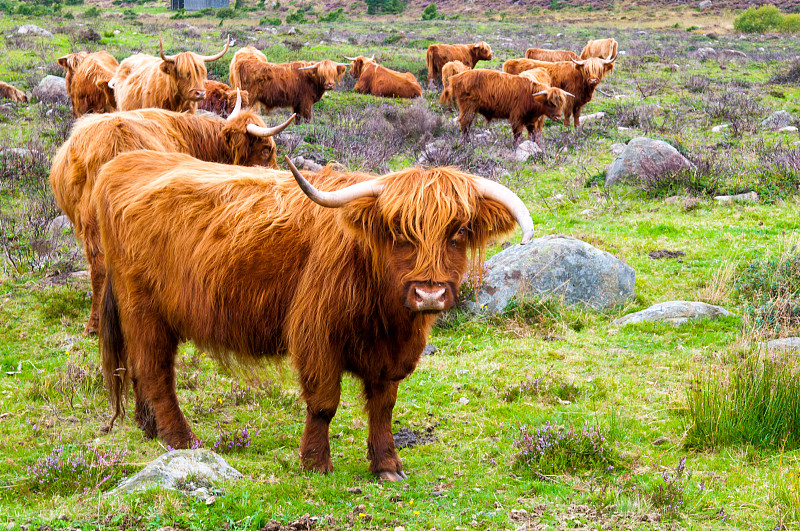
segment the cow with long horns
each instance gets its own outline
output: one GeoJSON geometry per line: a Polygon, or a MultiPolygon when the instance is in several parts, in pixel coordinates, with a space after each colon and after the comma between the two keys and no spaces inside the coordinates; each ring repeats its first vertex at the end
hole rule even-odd
{"type": "Polygon", "coordinates": [[[180,409],[175,389],[175,361],[179,342],[189,340],[224,363],[289,356],[297,370],[307,415],[299,451],[303,468],[321,472],[333,471],[328,428],[339,406],[342,376],[347,371],[362,380],[368,419],[367,453],[372,473],[388,481],[406,478],[392,438],[392,414],[400,382],[414,371],[438,314],[454,306],[462,278],[471,266],[479,272],[488,241],[509,233],[520,223],[525,244],[532,236],[533,224],[525,205],[513,192],[499,184],[451,168],[409,169],[381,176],[336,172],[329,167],[318,173],[303,175],[290,165],[293,173],[205,163],[184,155],[142,151],[120,155],[102,169],[93,193],[108,271],[101,321],[102,367],[114,411],[109,430],[123,412],[127,385],[133,383],[136,422],[147,435],[160,438],[174,448],[187,448],[199,442],[180,409]]]}
{"type": "Polygon", "coordinates": [[[203,110],[217,114],[224,118],[228,117],[233,111],[240,100],[240,106],[246,108],[250,106],[248,92],[232,88],[226,84],[215,80],[206,80],[204,84],[205,90],[205,98],[198,103],[198,110],[203,110]]]}
{"type": "Polygon", "coordinates": [[[357,80],[354,90],[360,93],[383,97],[414,98],[422,96],[422,89],[413,74],[409,72],[403,73],[392,70],[377,64],[373,57],[369,58],[363,56],[353,57],[343,56],[346,60],[351,61],[351,76],[357,80]]]}
{"type": "Polygon", "coordinates": [[[540,117],[546,116],[554,120],[560,120],[565,106],[572,95],[566,91],[546,85],[541,85],[531,80],[515,75],[483,69],[476,69],[467,71],[452,77],[450,83],[451,90],[460,112],[458,119],[464,138],[468,137],[469,131],[476,114],[481,114],[489,122],[494,119],[507,119],[512,128],[515,146],[520,141],[523,128],[527,129],[530,138],[541,144],[542,140],[537,127],[540,117]]]}
{"type": "Polygon", "coordinates": [[[176,55],[165,55],[161,39],[159,39],[160,58],[142,54],[134,55],[123,60],[109,84],[113,90],[117,101],[118,109],[123,111],[147,108],[158,108],[180,112],[188,111],[194,113],[197,109],[197,103],[205,97],[204,81],[208,78],[205,63],[218,60],[227,52],[230,41],[229,37],[224,48],[220,53],[210,56],[201,55],[191,52],[183,52],[176,55]]]}
{"type": "Polygon", "coordinates": [[[540,67],[547,70],[551,78],[553,87],[557,87],[574,94],[564,110],[564,125],[569,126],[572,118],[575,128],[579,127],[581,110],[592,98],[595,90],[608,72],[612,70],[615,57],[606,59],[600,58],[592,58],[581,60],[573,59],[569,61],[553,63],[528,59],[516,59],[507,61],[503,66],[504,72],[514,74],[540,67]]]}
{"type": "Polygon", "coordinates": [[[428,70],[428,81],[429,89],[435,86],[435,81],[440,78],[442,69],[447,62],[454,61],[460,61],[470,68],[474,68],[478,61],[485,60],[491,60],[493,56],[491,48],[486,42],[481,42],[473,44],[433,44],[428,47],[426,55],[426,63],[428,70]]]}
{"type": "Polygon", "coordinates": [[[119,64],[113,56],[104,50],[92,53],[82,52],[69,54],[59,58],[58,63],[66,72],[66,88],[72,104],[74,118],[89,113],[115,112],[116,108],[116,99],[113,91],[109,88],[108,84],[115,74],[119,64]]]}
{"type": "Polygon", "coordinates": [[[338,81],[346,70],[346,64],[325,60],[307,65],[293,64],[277,64],[268,62],[266,56],[255,48],[248,46],[237,51],[232,60],[229,74],[232,87],[249,91],[251,105],[262,107],[266,113],[274,108],[285,107],[291,108],[296,114],[305,120],[311,120],[314,103],[320,101],[326,91],[334,89],[338,81]]]}
{"type": "Polygon", "coordinates": [[[73,224],[75,235],[82,242],[89,266],[93,292],[91,313],[85,329],[86,334],[94,333],[97,328],[99,302],[104,276],[103,259],[91,201],[91,191],[102,165],[122,153],[139,149],[148,149],[169,152],[183,152],[199,159],[228,164],[277,168],[275,143],[272,137],[290,124],[294,116],[279,126],[267,128],[259,116],[249,111],[242,111],[240,99],[227,121],[208,115],[197,115],[154,109],[85,116],[76,122],[69,137],[56,154],[51,167],[50,181],[57,203],[73,224]]]}

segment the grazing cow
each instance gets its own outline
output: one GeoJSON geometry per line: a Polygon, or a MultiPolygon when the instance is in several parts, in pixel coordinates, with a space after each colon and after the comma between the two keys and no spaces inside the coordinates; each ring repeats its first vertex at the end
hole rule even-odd
{"type": "Polygon", "coordinates": [[[320,101],[326,90],[332,90],[346,70],[346,65],[327,60],[320,61],[309,65],[277,64],[268,62],[265,55],[256,49],[248,46],[239,50],[235,53],[230,66],[230,79],[232,87],[249,91],[251,105],[263,107],[266,113],[277,107],[291,107],[294,113],[306,120],[311,120],[313,104],[320,101]]]}
{"type": "Polygon", "coordinates": [[[206,80],[204,84],[205,90],[205,98],[198,103],[198,109],[214,113],[224,118],[228,117],[233,111],[236,105],[237,98],[241,98],[241,106],[245,108],[250,107],[249,98],[249,93],[246,91],[240,91],[220,82],[212,80],[206,80]]]}
{"type": "Polygon", "coordinates": [[[156,109],[150,109],[95,115],[87,115],[76,122],[69,138],[56,153],[51,169],[50,180],[57,203],[73,224],[76,236],[83,244],[90,270],[93,293],[91,314],[84,333],[93,334],[97,328],[99,302],[104,275],[103,259],[89,196],[102,165],[121,153],[141,149],[150,149],[168,152],[183,152],[199,159],[237,165],[263,165],[276,168],[276,145],[271,137],[284,129],[292,119],[277,127],[267,128],[259,116],[251,112],[241,111],[240,103],[226,121],[210,115],[202,116],[156,109]]]}
{"type": "Polygon", "coordinates": [[[458,119],[463,135],[467,137],[476,113],[483,115],[489,123],[493,118],[508,119],[513,131],[513,136],[515,145],[520,141],[522,129],[527,128],[529,137],[541,144],[542,140],[536,125],[540,117],[546,116],[554,120],[561,120],[562,112],[571,94],[560,89],[538,84],[520,76],[489,70],[477,69],[464,72],[455,76],[450,79],[451,90],[460,111],[458,119]]]}
{"type": "Polygon", "coordinates": [[[185,155],[140,151],[121,155],[103,167],[93,193],[108,271],[101,320],[102,365],[114,413],[108,429],[121,414],[128,381],[133,383],[136,422],[149,437],[157,436],[174,448],[187,448],[199,442],[180,410],[175,389],[175,360],[179,342],[189,340],[224,363],[246,362],[289,355],[297,370],[307,413],[300,449],[302,467],[319,472],[332,472],[328,427],[339,406],[342,375],[348,371],[363,381],[369,428],[367,443],[371,472],[388,481],[406,478],[392,438],[392,414],[400,381],[414,371],[438,314],[454,306],[461,280],[471,264],[479,269],[488,241],[513,230],[516,221],[523,227],[523,243],[532,238],[533,223],[523,202],[504,186],[451,168],[409,169],[378,177],[356,173],[338,173],[330,168],[304,177],[292,165],[292,173],[255,168],[238,168],[199,161],[185,155]]]}
{"type": "Polygon", "coordinates": [[[440,104],[443,106],[448,107],[452,106],[453,102],[452,92],[450,86],[450,78],[457,74],[472,69],[460,61],[450,61],[443,66],[441,73],[441,77],[443,88],[442,94],[440,96],[440,104]]]}
{"type": "Polygon", "coordinates": [[[115,96],[108,84],[115,74],[119,64],[113,56],[104,50],[92,53],[80,52],[63,56],[58,59],[58,64],[66,70],[66,88],[72,104],[72,111],[73,117],[79,117],[88,113],[103,113],[114,112],[117,106],[115,96]]]}
{"type": "Polygon", "coordinates": [[[583,60],[572,60],[568,62],[548,62],[525,59],[508,60],[503,66],[503,70],[508,73],[516,74],[539,67],[545,68],[550,75],[553,87],[558,87],[575,95],[571,98],[564,110],[564,124],[568,127],[573,116],[574,126],[578,128],[581,109],[592,99],[594,91],[604,77],[613,67],[614,59],[591,58],[583,60]]]}
{"type": "Polygon", "coordinates": [[[524,56],[529,59],[552,62],[567,61],[580,58],[576,53],[569,50],[555,50],[536,48],[528,48],[524,56]]]}
{"type": "Polygon", "coordinates": [[[412,73],[401,73],[378,65],[373,58],[367,58],[363,56],[355,57],[344,56],[351,64],[351,76],[358,80],[354,88],[356,92],[384,97],[415,98],[422,95],[422,88],[412,73]]]}
{"type": "Polygon", "coordinates": [[[440,78],[442,69],[446,63],[457,60],[473,69],[479,60],[492,60],[492,52],[490,46],[484,41],[474,44],[457,44],[453,45],[441,44],[434,44],[429,46],[427,50],[426,60],[428,71],[428,83],[430,89],[436,80],[440,78]]]}
{"type": "Polygon", "coordinates": [[[205,56],[189,52],[185,52],[168,56],[164,54],[163,45],[159,38],[160,58],[142,54],[134,55],[123,60],[109,84],[114,90],[119,110],[125,111],[146,108],[159,108],[180,112],[196,112],[198,102],[205,97],[204,81],[208,78],[205,63],[217,60],[227,52],[230,41],[229,37],[223,51],[213,56],[205,56]]]}
{"type": "Polygon", "coordinates": [[[617,57],[618,49],[618,44],[616,40],[612,38],[608,38],[606,39],[590,40],[583,49],[581,54],[580,59],[599,58],[610,59],[614,59],[617,57]]]}
{"type": "Polygon", "coordinates": [[[24,103],[28,101],[26,94],[22,91],[11,85],[7,83],[0,81],[0,99],[9,99],[15,102],[24,103]]]}

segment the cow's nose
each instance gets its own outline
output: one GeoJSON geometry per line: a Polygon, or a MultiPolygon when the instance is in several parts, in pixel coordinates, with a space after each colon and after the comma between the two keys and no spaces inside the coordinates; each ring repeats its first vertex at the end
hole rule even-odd
{"type": "Polygon", "coordinates": [[[434,289],[415,288],[415,302],[417,306],[417,310],[444,310],[446,299],[446,288],[434,289]]]}
{"type": "Polygon", "coordinates": [[[201,100],[205,99],[205,90],[196,90],[195,93],[196,98],[199,100],[201,100]]]}
{"type": "Polygon", "coordinates": [[[329,83],[325,85],[325,89],[327,90],[331,90],[335,88],[335,85],[333,83],[329,83]]]}

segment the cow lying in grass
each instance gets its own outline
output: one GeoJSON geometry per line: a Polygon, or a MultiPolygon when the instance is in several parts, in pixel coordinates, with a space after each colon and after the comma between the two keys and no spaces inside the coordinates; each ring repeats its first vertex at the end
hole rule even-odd
{"type": "Polygon", "coordinates": [[[357,80],[354,90],[360,93],[383,97],[414,98],[422,96],[422,88],[412,73],[403,73],[392,70],[377,64],[373,58],[367,58],[363,56],[353,57],[344,56],[351,64],[351,76],[357,80]]]}

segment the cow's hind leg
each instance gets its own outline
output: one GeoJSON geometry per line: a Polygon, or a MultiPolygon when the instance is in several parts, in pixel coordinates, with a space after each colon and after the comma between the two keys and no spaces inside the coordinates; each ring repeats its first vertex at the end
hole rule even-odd
{"type": "Polygon", "coordinates": [[[370,462],[370,471],[384,480],[398,481],[406,478],[401,461],[396,450],[391,429],[392,413],[396,400],[399,381],[385,381],[383,382],[365,382],[364,386],[367,403],[366,407],[368,416],[369,430],[367,445],[370,462]]]}
{"type": "Polygon", "coordinates": [[[151,405],[140,393],[139,388],[138,380],[135,376],[132,378],[135,401],[135,420],[138,426],[145,434],[148,438],[153,439],[157,437],[158,433],[155,412],[151,405]]]}

